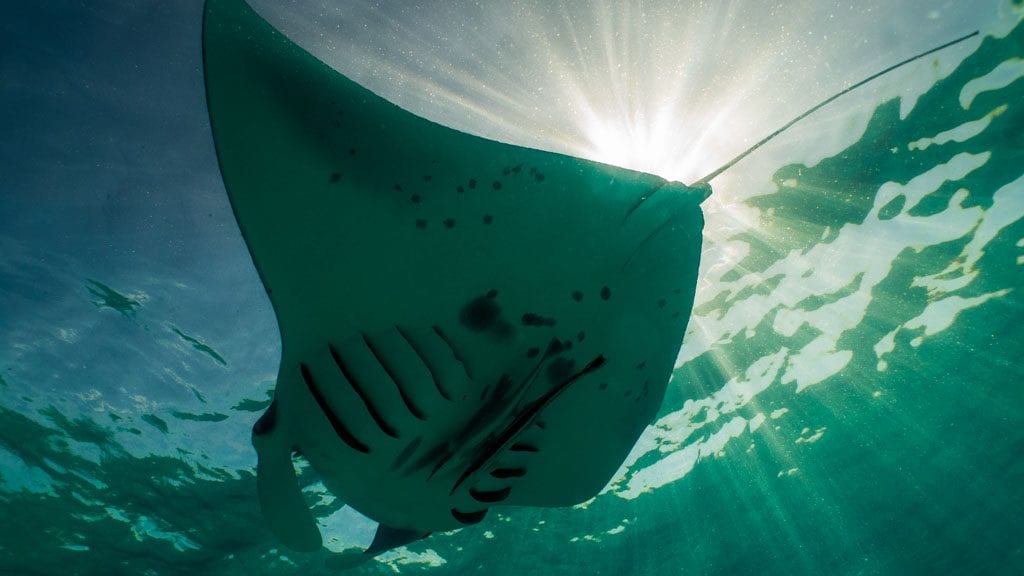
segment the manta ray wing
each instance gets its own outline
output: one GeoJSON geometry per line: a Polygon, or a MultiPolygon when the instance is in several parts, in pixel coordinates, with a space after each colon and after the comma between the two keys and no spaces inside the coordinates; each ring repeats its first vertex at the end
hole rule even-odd
{"type": "Polygon", "coordinates": [[[454,528],[479,521],[491,505],[557,506],[574,504],[594,496],[609,480],[658,409],[678,352],[694,298],[703,220],[699,204],[710,190],[693,189],[649,175],[567,156],[493,141],[440,126],[387,102],[311,56],[266,23],[241,0],[207,0],[204,27],[204,57],[208,104],[221,173],[237,220],[276,313],[283,345],[274,403],[254,428],[260,501],[272,530],[294,549],[316,549],[321,539],[295,480],[290,453],[300,450],[340,499],[402,536],[454,528]]]}

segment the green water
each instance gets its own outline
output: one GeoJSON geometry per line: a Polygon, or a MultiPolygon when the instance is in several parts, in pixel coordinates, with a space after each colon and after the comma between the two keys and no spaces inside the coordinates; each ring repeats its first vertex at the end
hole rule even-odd
{"type": "MultiPolygon", "coordinates": [[[[353,573],[520,574],[1024,574],[1024,330],[1024,70],[1024,28],[1017,26],[1006,38],[989,38],[948,77],[936,83],[903,119],[896,101],[882,105],[857,143],[814,166],[782,166],[773,176],[779,190],[745,201],[762,216],[759,225],[711,239],[690,332],[661,413],[605,493],[573,509],[499,509],[480,525],[430,538],[366,564],[353,573]]],[[[110,382],[68,384],[28,381],[36,366],[20,364],[31,355],[12,352],[0,357],[0,574],[263,574],[328,573],[332,551],[300,555],[283,550],[261,523],[246,430],[265,406],[269,381],[238,383],[237,396],[222,401],[200,384],[189,387],[203,411],[179,410],[141,402],[133,411],[76,409],[52,391],[68,385],[84,403],[93,388],[118,387],[110,382]],[[242,456],[225,462],[206,454],[212,444],[225,444],[242,456]]],[[[175,278],[159,278],[141,299],[131,287],[82,274],[73,303],[111,326],[110,340],[129,347],[134,339],[159,338],[168,352],[140,369],[157,371],[186,357],[210,372],[248,363],[213,326],[177,324],[165,304],[175,278]]],[[[323,497],[314,509],[323,516],[341,509],[341,503],[323,497]]],[[[52,262],[27,262],[56,276],[52,262]]],[[[307,469],[311,498],[317,486],[307,469]]],[[[15,352],[30,344],[8,342],[15,352]]]]}

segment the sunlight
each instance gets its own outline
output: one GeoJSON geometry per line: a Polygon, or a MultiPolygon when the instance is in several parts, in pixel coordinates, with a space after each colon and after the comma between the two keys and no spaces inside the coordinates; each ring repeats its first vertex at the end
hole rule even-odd
{"type": "MultiPolygon", "coordinates": [[[[411,4],[383,13],[367,0],[323,7],[314,2],[252,1],[258,11],[313,54],[366,87],[406,109],[453,128],[507,142],[576,156],[656,174],[670,180],[691,184],[811,106],[848,85],[905,57],[950,39],[955,20],[920,21],[915,13],[896,13],[880,0],[852,6],[837,2],[795,2],[786,10],[766,10],[759,2],[685,3],[658,1],[639,3],[601,2],[443,3],[426,10],[411,4]]],[[[763,174],[761,166],[777,166],[780,155],[795,160],[820,158],[823,150],[842,149],[840,143],[821,143],[821,136],[838,132],[848,144],[866,119],[847,127],[842,121],[813,129],[814,119],[808,119],[804,138],[796,130],[743,163],[743,171],[763,174]]],[[[852,110],[869,114],[873,103],[934,79],[897,75],[828,109],[829,117],[841,118],[852,110]]],[[[730,191],[715,181],[715,195],[747,195],[751,190],[730,191]]]]}

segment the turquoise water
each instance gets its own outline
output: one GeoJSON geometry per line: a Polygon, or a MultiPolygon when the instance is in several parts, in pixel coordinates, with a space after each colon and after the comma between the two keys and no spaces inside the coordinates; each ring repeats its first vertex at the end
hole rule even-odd
{"type": "MultiPolygon", "coordinates": [[[[814,164],[777,164],[755,194],[735,195],[724,185],[706,205],[708,232],[695,313],[663,408],[609,487],[595,499],[571,509],[499,509],[479,526],[433,536],[359,567],[362,572],[642,574],[1024,574],[1024,369],[1021,364],[1024,272],[1024,27],[986,38],[953,71],[934,82],[905,114],[896,100],[882,103],[852,143],[814,164]]],[[[323,490],[308,467],[301,476],[328,535],[324,552],[301,554],[284,550],[264,527],[255,497],[254,459],[247,431],[268,403],[279,353],[272,316],[231,217],[208,142],[201,162],[137,149],[106,157],[102,178],[75,182],[99,151],[119,150],[117,136],[82,128],[72,131],[73,139],[49,144],[62,160],[23,163],[9,143],[2,149],[11,191],[0,205],[7,226],[0,233],[0,574],[276,574],[329,572],[333,553],[364,541],[372,525],[351,515],[323,490]],[[41,167],[57,165],[67,180],[48,180],[41,167]]],[[[164,133],[163,152],[183,146],[174,117],[150,130],[164,133]]],[[[194,92],[178,104],[196,124],[204,114],[198,77],[194,92]]],[[[118,99],[86,91],[83,98],[97,110],[119,106],[118,99]]]]}

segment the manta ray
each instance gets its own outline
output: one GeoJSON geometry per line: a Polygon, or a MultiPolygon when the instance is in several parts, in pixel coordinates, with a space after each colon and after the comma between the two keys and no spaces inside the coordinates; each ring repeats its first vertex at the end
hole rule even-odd
{"type": "Polygon", "coordinates": [[[606,485],[658,409],[681,344],[694,299],[707,186],[691,188],[650,175],[572,157],[497,142],[443,127],[391,104],[314,58],[265,22],[241,0],[207,0],[204,27],[204,59],[209,111],[221,171],[234,214],[276,314],[283,347],[273,403],[253,427],[259,500],[270,529],[288,546],[302,551],[319,549],[322,539],[300,491],[292,464],[293,450],[302,454],[339,499],[379,524],[375,552],[436,532],[478,523],[492,506],[569,506],[592,498],[606,485]]]}
{"type": "Polygon", "coordinates": [[[253,427],[259,501],[270,530],[286,545],[301,552],[319,549],[323,541],[298,484],[291,456],[300,452],[337,498],[380,525],[366,557],[429,535],[481,522],[492,506],[566,507],[592,498],[607,484],[659,408],[684,336],[694,300],[704,222],[700,203],[710,195],[709,177],[689,186],[651,175],[565,155],[498,142],[441,126],[388,102],[321,62],[269,25],[242,0],[206,0],[203,34],[206,92],[217,157],[234,215],[275,312],[281,337],[281,358],[273,401],[253,427]]]}

